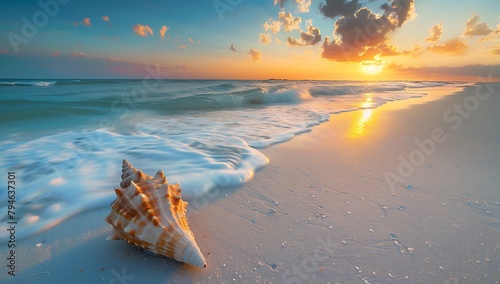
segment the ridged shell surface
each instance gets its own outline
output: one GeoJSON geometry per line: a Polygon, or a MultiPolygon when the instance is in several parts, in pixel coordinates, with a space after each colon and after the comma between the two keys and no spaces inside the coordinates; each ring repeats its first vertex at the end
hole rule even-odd
{"type": "Polygon", "coordinates": [[[105,220],[113,226],[113,234],[106,239],[110,240],[123,239],[137,246],[157,254],[199,267],[206,268],[206,262],[195,240],[186,220],[186,211],[187,203],[181,199],[181,189],[179,184],[169,184],[162,170],[158,171],[154,177],[149,176],[138,170],[125,160],[123,160],[122,173],[120,187],[115,189],[117,198],[111,205],[111,212],[105,220]]]}

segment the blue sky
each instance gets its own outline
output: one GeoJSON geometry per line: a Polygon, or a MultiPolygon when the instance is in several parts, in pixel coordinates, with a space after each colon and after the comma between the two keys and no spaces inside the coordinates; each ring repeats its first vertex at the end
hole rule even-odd
{"type": "Polygon", "coordinates": [[[49,15],[37,1],[9,1],[4,4],[0,13],[0,65],[0,78],[46,78],[141,77],[146,65],[159,64],[173,78],[195,78],[262,79],[266,78],[317,79],[453,79],[454,74],[462,74],[455,79],[469,79],[490,74],[500,78],[500,3],[496,0],[471,1],[429,0],[346,1],[340,0],[287,0],[283,6],[273,0],[224,0],[191,2],[175,1],[113,1],[41,0],[52,8],[58,7],[53,15],[49,15]],[[348,36],[360,31],[369,31],[370,25],[360,20],[361,10],[367,11],[377,25],[396,16],[405,18],[399,23],[383,23],[384,33],[368,34],[368,40],[348,40],[348,36]],[[334,15],[338,7],[350,5],[356,8],[346,14],[329,17],[318,8],[322,5],[334,15]],[[382,5],[403,7],[402,3],[412,6],[403,14],[396,9],[382,9],[382,5]],[[23,17],[37,28],[36,32],[27,35],[23,17]],[[431,29],[439,24],[440,35],[429,42],[431,29]],[[266,30],[265,23],[279,25],[279,30],[266,30]],[[163,26],[168,28],[163,38],[159,33],[163,26]],[[436,74],[428,76],[429,67],[435,68],[436,74]],[[468,21],[471,31],[467,36],[465,31],[468,21]],[[289,19],[298,21],[296,26],[290,25],[289,19]],[[25,38],[20,44],[19,37],[25,38]]]}

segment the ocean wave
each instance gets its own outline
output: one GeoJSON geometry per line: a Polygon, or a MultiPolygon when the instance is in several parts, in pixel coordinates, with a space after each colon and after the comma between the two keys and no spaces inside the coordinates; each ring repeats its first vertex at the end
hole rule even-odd
{"type": "Polygon", "coordinates": [[[0,86],[29,86],[46,87],[55,85],[58,82],[56,81],[0,81],[0,86]]]}
{"type": "Polygon", "coordinates": [[[92,85],[117,84],[121,84],[129,82],[134,82],[139,80],[119,79],[83,79],[79,80],[75,79],[71,80],[67,79],[65,80],[58,80],[56,84],[54,84],[58,86],[75,85],[92,85]]]}
{"type": "Polygon", "coordinates": [[[261,88],[254,88],[250,90],[222,93],[197,94],[176,98],[166,98],[161,96],[149,102],[152,108],[165,111],[166,110],[218,110],[257,106],[266,106],[278,104],[296,104],[312,98],[307,88],[297,89],[293,88],[285,89],[281,89],[275,92],[266,92],[261,88]]]}
{"type": "Polygon", "coordinates": [[[311,85],[309,90],[312,96],[342,96],[344,95],[357,96],[369,93],[382,93],[389,92],[406,91],[412,89],[420,89],[432,87],[437,87],[446,85],[449,83],[441,82],[389,82],[369,83],[365,82],[361,84],[359,83],[347,83],[332,85],[330,81],[325,84],[317,84],[311,85]]]}

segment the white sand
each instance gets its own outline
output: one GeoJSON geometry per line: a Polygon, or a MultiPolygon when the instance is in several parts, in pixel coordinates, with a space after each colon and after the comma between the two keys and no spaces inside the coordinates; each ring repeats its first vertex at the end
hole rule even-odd
{"type": "MultiPolygon", "coordinates": [[[[109,209],[79,215],[51,230],[18,243],[16,277],[8,277],[2,264],[0,280],[6,283],[198,283],[498,283],[500,279],[500,136],[500,84],[489,84],[496,94],[482,100],[473,97],[477,87],[470,88],[464,93],[449,95],[453,90],[443,90],[422,98],[391,103],[376,109],[332,115],[331,121],[289,141],[263,150],[272,162],[241,189],[215,191],[212,195],[190,202],[188,220],[208,264],[207,269],[199,269],[148,254],[121,241],[106,241],[105,237],[111,232],[111,227],[103,221],[109,209]],[[384,176],[389,172],[399,176],[400,156],[420,165],[407,169],[409,175],[391,189],[384,176]],[[465,102],[470,104],[459,122],[453,107],[465,102]],[[434,137],[434,150],[427,144],[426,154],[415,144],[415,140],[428,141],[434,137]]],[[[5,263],[6,247],[2,243],[0,254],[5,263]]],[[[486,94],[488,89],[482,88],[479,94],[486,94]]]]}

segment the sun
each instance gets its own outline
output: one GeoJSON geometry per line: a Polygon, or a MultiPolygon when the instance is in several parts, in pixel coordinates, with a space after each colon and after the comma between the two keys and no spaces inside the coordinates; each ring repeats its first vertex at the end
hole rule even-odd
{"type": "Polygon", "coordinates": [[[361,71],[368,75],[374,75],[378,74],[382,71],[383,67],[383,65],[379,63],[362,63],[361,66],[361,71]]]}

